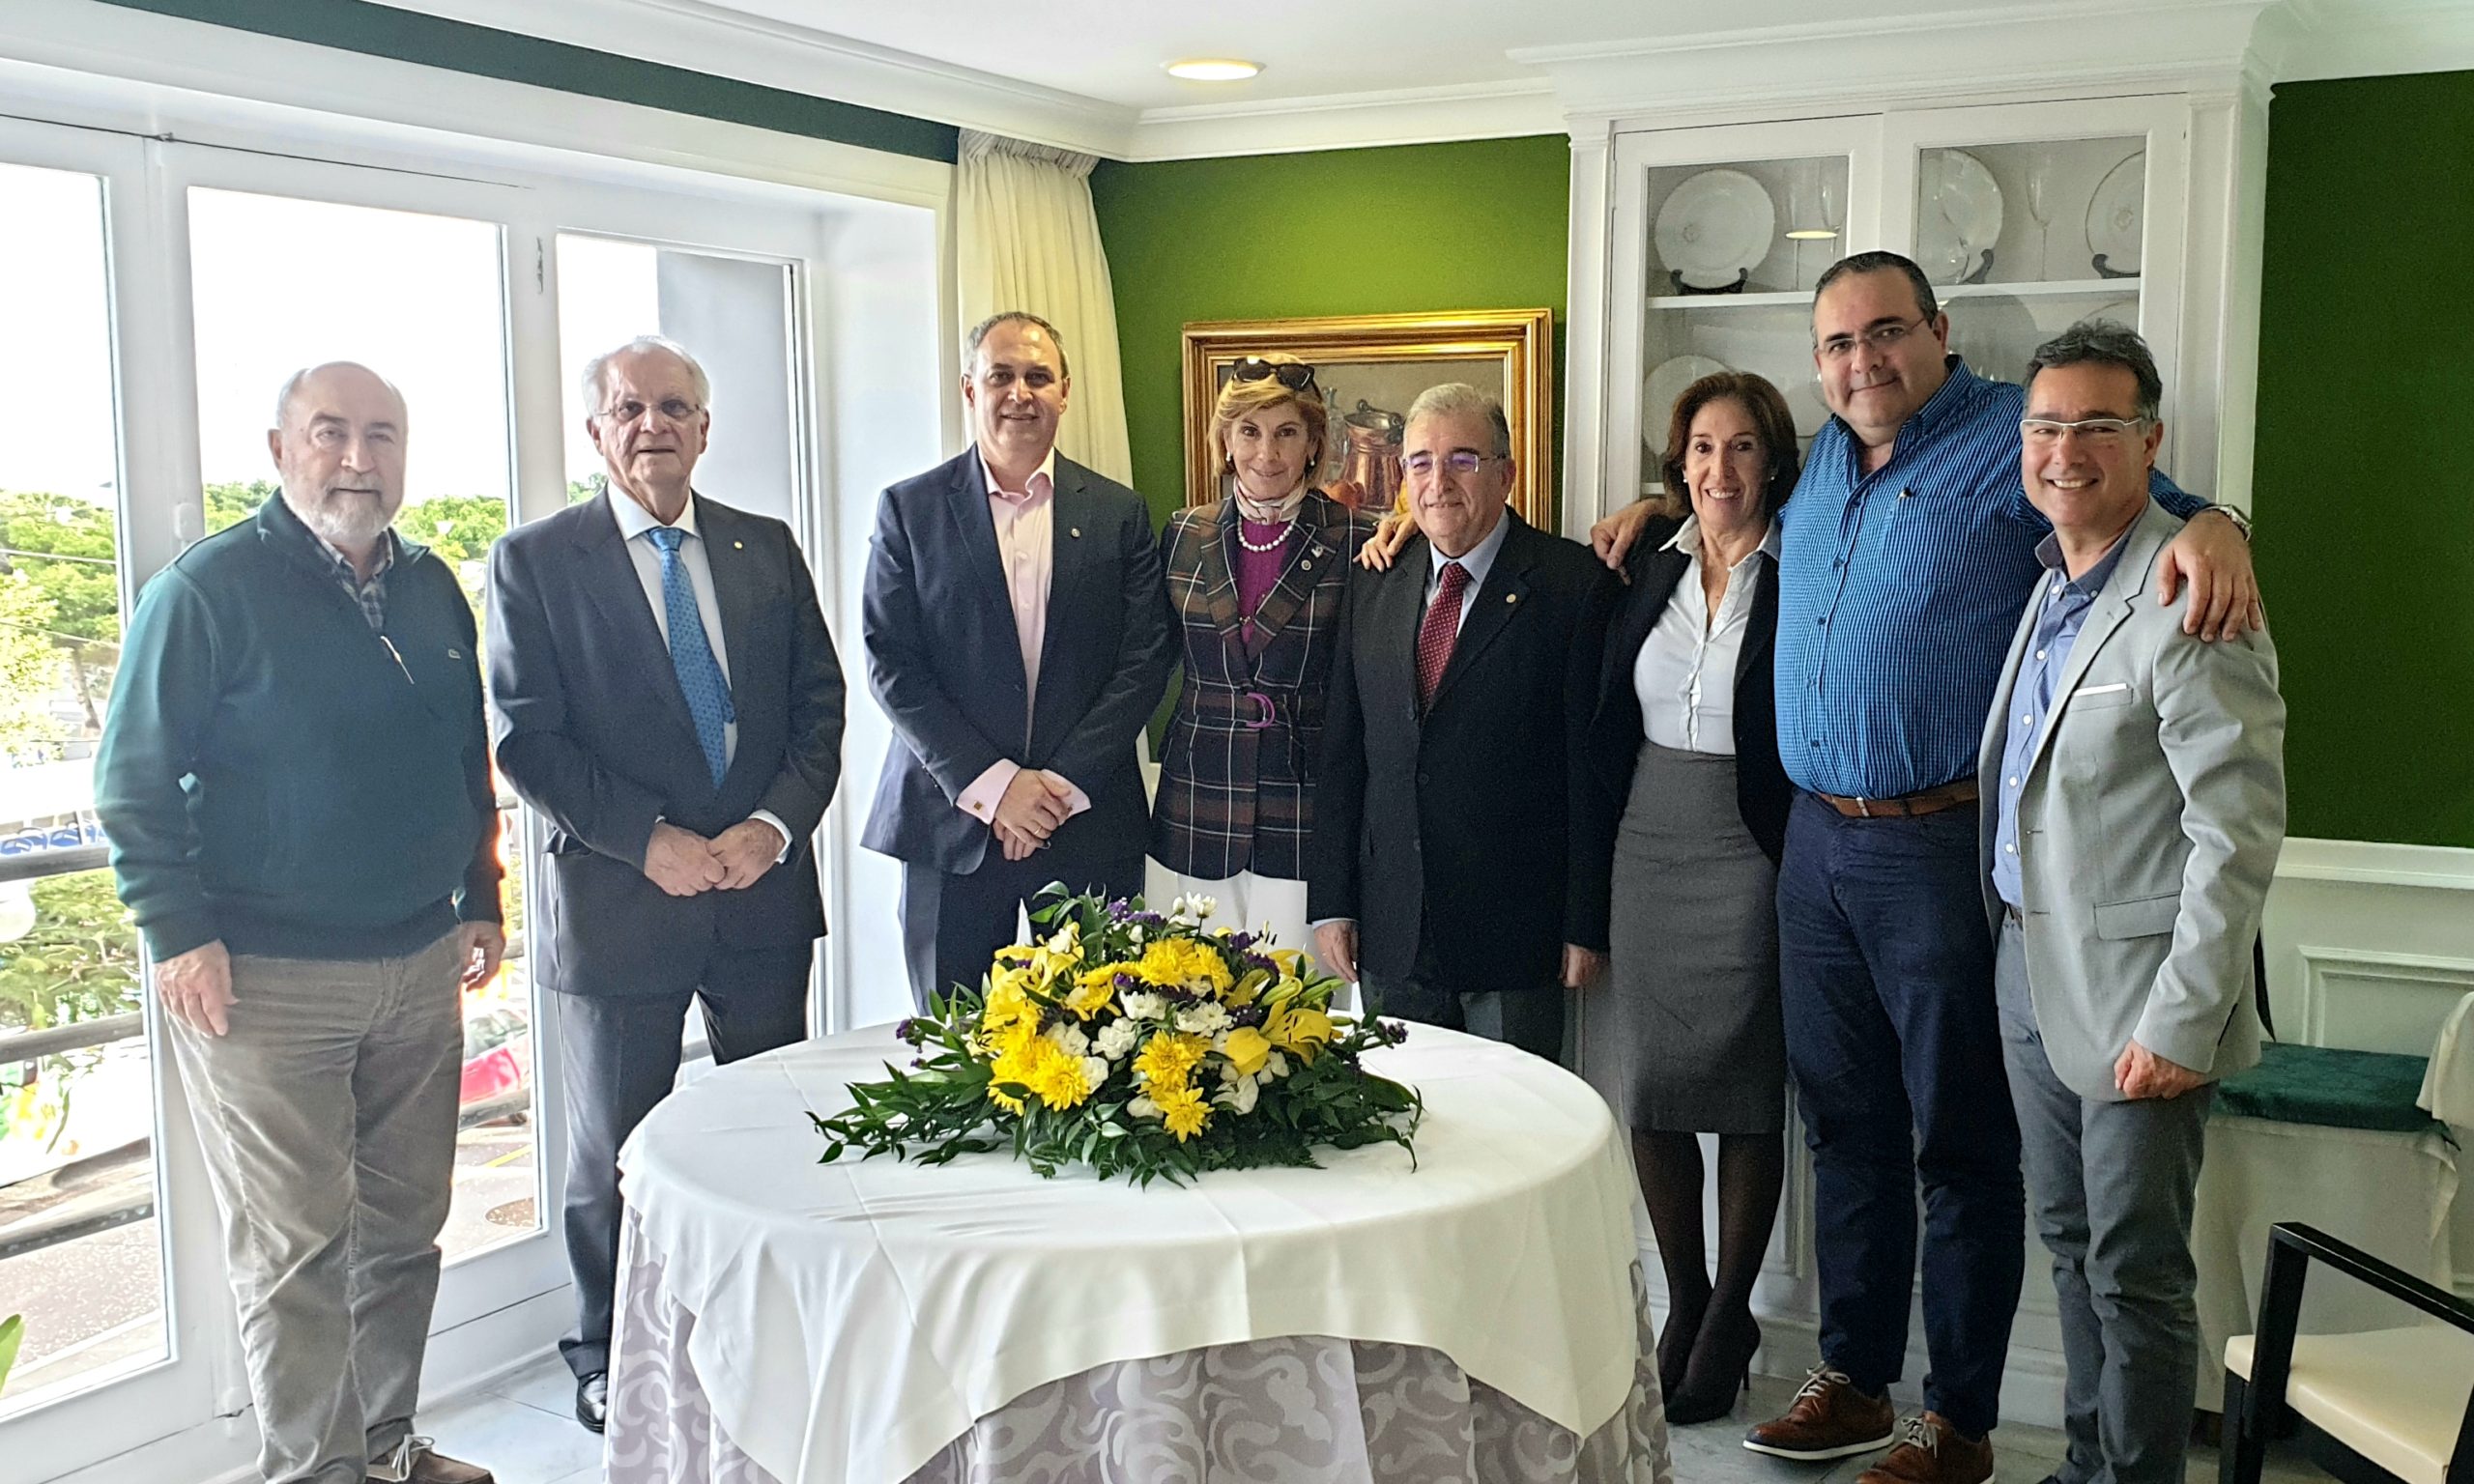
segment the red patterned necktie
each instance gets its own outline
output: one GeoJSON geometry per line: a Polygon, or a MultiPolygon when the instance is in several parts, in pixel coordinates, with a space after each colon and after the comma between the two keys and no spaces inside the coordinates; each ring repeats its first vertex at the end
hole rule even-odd
{"type": "Polygon", "coordinates": [[[1430,703],[1455,647],[1462,597],[1469,574],[1457,561],[1446,561],[1441,570],[1437,591],[1426,611],[1418,635],[1416,654],[1421,709],[1430,703]]]}

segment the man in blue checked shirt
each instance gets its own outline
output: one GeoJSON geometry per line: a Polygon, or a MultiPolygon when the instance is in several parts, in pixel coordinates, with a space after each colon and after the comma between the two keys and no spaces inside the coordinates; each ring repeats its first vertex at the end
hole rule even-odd
{"type": "MultiPolygon", "coordinates": [[[[1777,681],[1781,757],[1798,789],[1777,889],[1789,1057],[1816,1171],[1822,1360],[1784,1415],[1752,1429],[1744,1446],[1772,1456],[1822,1461],[1898,1443],[1858,1484],[1978,1484],[1991,1477],[1999,1381],[2025,1264],[2019,1132],[2006,1088],[1993,985],[1993,951],[1977,882],[1977,740],[2020,608],[2041,572],[2034,549],[2052,528],[2020,486],[2022,388],[1979,377],[1947,351],[1949,327],[1921,270],[1896,253],[1863,252],[1835,264],[1816,286],[1815,364],[1832,418],[1818,434],[1795,498],[1782,509],[1777,681]],[[1913,1188],[1924,1185],[1921,1295],[1930,1362],[1923,1413],[1900,1428],[1885,1391],[1901,1373],[1917,1243],[1913,1188]]],[[[2189,626],[2205,640],[2261,625],[2247,541],[2233,521],[2157,476],[2153,498],[2191,524],[2157,559],[2159,602],[2190,582],[2189,626]]],[[[1637,505],[1599,524],[1593,544],[1618,565],[1648,512],[1637,505]]]]}

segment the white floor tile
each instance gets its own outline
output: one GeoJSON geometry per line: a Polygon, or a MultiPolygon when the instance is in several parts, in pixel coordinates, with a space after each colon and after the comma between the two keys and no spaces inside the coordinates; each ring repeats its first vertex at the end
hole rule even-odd
{"type": "Polygon", "coordinates": [[[417,1430],[431,1437],[441,1453],[491,1469],[500,1484],[559,1484],[581,1473],[598,1474],[603,1441],[572,1420],[487,1392],[424,1413],[417,1421],[417,1430]]]}

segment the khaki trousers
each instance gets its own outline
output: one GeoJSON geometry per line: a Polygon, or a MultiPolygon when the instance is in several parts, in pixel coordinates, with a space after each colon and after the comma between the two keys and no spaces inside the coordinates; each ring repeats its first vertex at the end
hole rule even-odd
{"type": "Polygon", "coordinates": [[[452,932],[407,958],[356,961],[234,956],[228,1035],[216,1038],[171,1020],[168,1027],[225,1228],[228,1266],[262,1442],[259,1467],[268,1484],[361,1484],[368,1462],[391,1451],[410,1431],[442,1258],[435,1241],[449,1210],[462,1043],[456,935],[452,932]]]}

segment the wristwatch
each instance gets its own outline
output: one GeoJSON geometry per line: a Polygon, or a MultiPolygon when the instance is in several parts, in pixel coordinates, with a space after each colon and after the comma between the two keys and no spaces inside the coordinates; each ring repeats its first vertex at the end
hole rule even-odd
{"type": "Polygon", "coordinates": [[[2246,542],[2252,540],[2255,525],[2250,515],[2238,507],[2224,503],[2212,502],[2203,509],[2221,514],[2233,524],[2246,542]]]}

